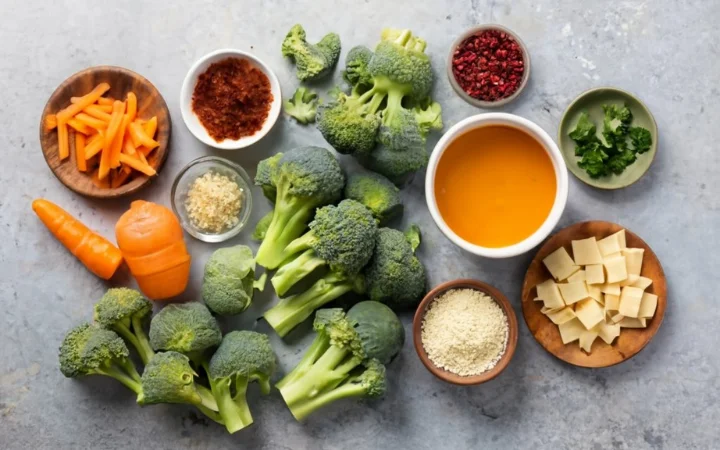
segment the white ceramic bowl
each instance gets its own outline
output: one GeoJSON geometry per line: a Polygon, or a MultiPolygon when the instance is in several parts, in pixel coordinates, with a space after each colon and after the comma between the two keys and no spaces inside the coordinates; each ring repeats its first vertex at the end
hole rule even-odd
{"type": "Polygon", "coordinates": [[[434,148],[427,169],[425,187],[427,203],[431,214],[438,227],[454,244],[471,253],[490,258],[505,258],[515,256],[527,252],[542,242],[551,232],[560,218],[566,205],[568,190],[568,177],[566,164],[558,147],[549,135],[536,124],[524,118],[509,113],[488,113],[471,116],[456,124],[446,132],[434,148]],[[491,125],[503,125],[513,127],[528,133],[538,141],[549,155],[555,171],[557,186],[554,203],[548,216],[539,229],[522,241],[507,247],[493,248],[478,246],[463,239],[459,236],[446,224],[439,211],[435,196],[435,176],[439,160],[452,141],[458,136],[470,130],[491,125]]]}
{"type": "Polygon", "coordinates": [[[196,138],[207,145],[220,149],[233,150],[247,147],[257,142],[268,133],[275,123],[280,113],[282,102],[280,85],[276,76],[269,66],[252,54],[237,49],[220,49],[203,56],[189,70],[182,85],[180,97],[180,106],[183,119],[187,127],[196,138]],[[192,96],[199,77],[211,64],[230,57],[236,57],[248,60],[265,74],[269,78],[273,101],[268,116],[262,128],[253,135],[243,137],[237,140],[225,140],[219,143],[209,135],[192,109],[192,96]]]}

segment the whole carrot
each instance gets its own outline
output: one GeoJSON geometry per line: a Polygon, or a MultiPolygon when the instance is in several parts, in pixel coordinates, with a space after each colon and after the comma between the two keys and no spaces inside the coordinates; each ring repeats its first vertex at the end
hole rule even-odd
{"type": "Polygon", "coordinates": [[[64,210],[53,203],[43,199],[35,199],[32,204],[33,210],[54,236],[93,273],[103,279],[110,279],[123,261],[122,254],[118,248],[106,239],[92,231],[64,210]]]}

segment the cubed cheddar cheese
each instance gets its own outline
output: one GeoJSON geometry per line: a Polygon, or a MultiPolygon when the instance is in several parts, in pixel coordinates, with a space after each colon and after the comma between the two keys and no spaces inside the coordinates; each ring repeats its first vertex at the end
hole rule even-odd
{"type": "Polygon", "coordinates": [[[575,307],[575,314],[580,321],[588,331],[604,320],[604,312],[600,305],[593,299],[587,299],[579,302],[575,307]]]}
{"type": "Polygon", "coordinates": [[[608,324],[603,322],[597,325],[595,329],[597,331],[599,336],[606,344],[611,345],[615,338],[619,336],[621,327],[617,324],[608,324]]]}
{"type": "Polygon", "coordinates": [[[594,285],[601,284],[605,283],[605,276],[604,269],[602,264],[595,264],[586,266],[585,271],[585,281],[590,285],[594,285]]]}
{"type": "Polygon", "coordinates": [[[564,247],[561,247],[543,259],[543,262],[556,281],[565,280],[580,269],[580,267],[575,265],[572,259],[567,252],[564,247]]]}
{"type": "Polygon", "coordinates": [[[621,250],[627,248],[626,241],[626,233],[624,229],[623,229],[608,237],[610,237],[617,236],[618,242],[621,249],[621,250]]]}
{"type": "Polygon", "coordinates": [[[627,279],[628,274],[627,272],[626,259],[623,255],[618,257],[615,257],[604,260],[603,264],[607,273],[607,283],[610,284],[614,283],[618,283],[627,279]]]}
{"type": "Polygon", "coordinates": [[[567,344],[578,340],[583,332],[587,331],[581,322],[576,318],[575,318],[558,326],[561,337],[563,344],[567,344]]]}
{"type": "Polygon", "coordinates": [[[606,311],[619,311],[620,297],[616,295],[612,295],[609,294],[605,295],[605,307],[606,311]]]}
{"type": "Polygon", "coordinates": [[[601,289],[602,285],[592,285],[588,284],[587,287],[590,298],[592,298],[599,302],[599,303],[604,304],[604,296],[601,289]]]}
{"type": "Polygon", "coordinates": [[[565,308],[565,306],[564,306],[557,308],[549,308],[545,306],[544,305],[541,309],[541,313],[545,315],[549,315],[549,314],[557,312],[565,308]]]}
{"type": "Polygon", "coordinates": [[[591,353],[592,346],[594,342],[598,336],[598,332],[594,330],[586,330],[579,336],[579,342],[581,349],[587,353],[591,353]]]}
{"type": "Polygon", "coordinates": [[[595,237],[581,240],[573,240],[572,243],[573,256],[576,265],[580,266],[596,264],[602,264],[603,259],[597,244],[597,241],[595,237]]]}
{"type": "Polygon", "coordinates": [[[645,290],[650,286],[652,285],[652,279],[646,277],[640,276],[639,276],[637,280],[632,286],[645,290]]]}
{"type": "Polygon", "coordinates": [[[626,317],[637,318],[643,294],[643,290],[629,286],[628,286],[624,288],[623,287],[620,299],[619,313],[626,317]]]}
{"type": "Polygon", "coordinates": [[[537,293],[537,297],[544,302],[545,307],[552,309],[563,308],[565,305],[557,285],[552,279],[550,279],[536,286],[537,293]]]}
{"type": "Polygon", "coordinates": [[[598,241],[597,245],[598,245],[601,255],[604,257],[621,252],[622,248],[620,245],[620,239],[618,234],[616,233],[598,241]]]}
{"type": "Polygon", "coordinates": [[[620,282],[620,286],[623,287],[628,286],[632,286],[638,281],[640,277],[637,275],[628,275],[628,276],[625,281],[620,282]]]}
{"type": "Polygon", "coordinates": [[[618,314],[613,315],[610,320],[614,324],[616,324],[624,320],[624,316],[618,313],[618,314]]]}
{"type": "Polygon", "coordinates": [[[627,275],[640,275],[642,268],[644,249],[636,248],[625,248],[622,253],[626,260],[627,270],[627,275]]]}
{"type": "Polygon", "coordinates": [[[566,305],[570,305],[582,300],[587,299],[589,296],[586,283],[583,281],[575,281],[577,282],[563,283],[557,285],[559,289],[563,299],[566,305]]]}
{"type": "Polygon", "coordinates": [[[658,300],[658,296],[650,293],[644,292],[642,297],[638,314],[638,318],[651,318],[654,316],[657,306],[658,300]]]}
{"type": "Polygon", "coordinates": [[[621,294],[621,288],[619,284],[620,283],[605,283],[601,288],[601,292],[607,295],[607,294],[620,296],[621,294]]]}
{"type": "Polygon", "coordinates": [[[619,322],[620,328],[646,328],[647,323],[645,318],[637,318],[625,317],[619,322]]]}
{"type": "Polygon", "coordinates": [[[576,318],[576,314],[571,307],[566,307],[558,311],[548,313],[547,316],[555,325],[560,325],[569,321],[576,318]]]}
{"type": "Polygon", "coordinates": [[[586,281],[586,271],[584,270],[579,270],[576,272],[567,279],[567,282],[582,281],[586,281]]]}

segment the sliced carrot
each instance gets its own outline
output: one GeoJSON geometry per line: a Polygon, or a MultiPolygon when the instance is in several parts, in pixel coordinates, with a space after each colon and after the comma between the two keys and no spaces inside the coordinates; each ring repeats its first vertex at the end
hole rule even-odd
{"type": "Polygon", "coordinates": [[[149,165],[147,160],[145,156],[142,152],[137,152],[136,154],[139,160],[144,164],[149,165]]]}
{"type": "Polygon", "coordinates": [[[148,136],[141,125],[136,123],[131,123],[129,129],[130,135],[136,147],[142,145],[150,149],[152,149],[158,146],[160,144],[148,136]]]}
{"type": "Polygon", "coordinates": [[[93,129],[75,118],[72,118],[67,121],[67,125],[72,128],[76,131],[83,134],[87,135],[90,134],[93,129]]]}
{"type": "Polygon", "coordinates": [[[156,171],[152,167],[133,157],[124,154],[120,154],[120,161],[125,164],[142,173],[148,176],[152,176],[156,174],[156,171]]]}
{"type": "Polygon", "coordinates": [[[111,184],[111,188],[116,188],[122,186],[127,180],[131,176],[132,171],[127,165],[123,165],[122,168],[118,169],[113,178],[111,184]]]}
{"type": "Polygon", "coordinates": [[[90,116],[103,121],[109,122],[111,118],[111,115],[103,110],[101,106],[96,104],[93,104],[84,109],[83,112],[90,116]]]}
{"type": "Polygon", "coordinates": [[[129,122],[133,122],[135,120],[137,113],[137,98],[134,92],[130,91],[127,95],[127,113],[130,117],[129,122]]]}
{"type": "Polygon", "coordinates": [[[153,116],[150,120],[143,124],[143,128],[148,136],[153,139],[155,138],[158,123],[157,116],[153,116]]]}
{"type": "MultiPolygon", "coordinates": [[[[113,98],[107,97],[100,97],[97,101],[98,105],[111,106],[111,108],[115,100],[113,98]]],[[[113,110],[111,109],[109,112],[110,112],[113,110]]]]}
{"type": "Polygon", "coordinates": [[[118,101],[113,102],[113,109],[112,118],[108,126],[104,139],[103,147],[98,174],[99,180],[104,180],[107,176],[111,167],[111,157],[112,145],[119,128],[123,121],[125,106],[124,102],[118,101]]]}
{"type": "Polygon", "coordinates": [[[65,120],[58,118],[58,122],[57,126],[58,132],[58,152],[60,160],[63,160],[69,157],[68,129],[65,120]]]}
{"type": "Polygon", "coordinates": [[[106,177],[101,179],[99,175],[100,175],[100,168],[98,168],[93,174],[91,178],[92,182],[99,188],[101,188],[105,189],[110,187],[109,178],[108,180],[106,175],[106,177]]]}
{"type": "Polygon", "coordinates": [[[96,103],[95,106],[97,109],[101,111],[106,113],[111,114],[112,110],[112,104],[104,104],[96,103]]]}
{"type": "Polygon", "coordinates": [[[130,117],[128,113],[123,115],[123,119],[119,128],[117,132],[111,148],[111,155],[110,164],[112,168],[116,168],[120,166],[119,156],[122,151],[123,147],[123,143],[126,129],[130,121],[130,117]]]}
{"type": "Polygon", "coordinates": [[[85,159],[89,160],[97,154],[103,149],[104,139],[104,132],[97,132],[99,133],[90,138],[90,140],[86,142],[85,153],[85,159]]]}
{"type": "Polygon", "coordinates": [[[110,89],[109,83],[100,83],[89,93],[79,98],[77,102],[70,105],[61,111],[57,113],[58,119],[67,120],[81,112],[85,108],[96,102],[102,95],[110,89]]]}
{"type": "Polygon", "coordinates": [[[90,115],[83,113],[78,113],[74,118],[89,127],[94,128],[98,130],[105,130],[108,126],[108,122],[92,117],[90,115]]]}
{"type": "Polygon", "coordinates": [[[84,134],[80,133],[75,133],[75,155],[77,167],[79,171],[84,172],[87,170],[86,158],[85,157],[86,138],[84,134]]]}
{"type": "Polygon", "coordinates": [[[44,124],[45,128],[46,131],[50,131],[56,128],[57,126],[57,118],[55,114],[47,114],[45,118],[44,124]]]}
{"type": "Polygon", "coordinates": [[[133,144],[132,145],[132,140],[128,138],[127,132],[123,141],[123,147],[122,151],[126,154],[131,156],[136,154],[137,152],[133,144]]]}

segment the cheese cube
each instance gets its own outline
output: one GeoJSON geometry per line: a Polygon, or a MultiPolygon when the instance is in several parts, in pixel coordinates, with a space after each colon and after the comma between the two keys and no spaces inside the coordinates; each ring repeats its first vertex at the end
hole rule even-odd
{"type": "Polygon", "coordinates": [[[581,268],[575,265],[564,247],[561,247],[543,259],[543,262],[553,277],[558,281],[566,279],[581,268]]]}
{"type": "Polygon", "coordinates": [[[608,237],[617,236],[619,246],[620,246],[621,250],[627,248],[626,243],[626,233],[624,229],[608,237]]]}
{"type": "Polygon", "coordinates": [[[599,303],[604,304],[604,300],[603,295],[601,288],[603,286],[599,285],[587,285],[587,287],[590,298],[592,298],[599,302],[599,303]]]}
{"type": "Polygon", "coordinates": [[[617,338],[620,334],[620,326],[616,324],[611,324],[601,323],[596,326],[595,330],[597,330],[599,336],[606,344],[611,345],[615,338],[617,338]]]}
{"type": "Polygon", "coordinates": [[[576,318],[576,314],[571,307],[566,307],[558,311],[552,312],[547,314],[548,318],[556,325],[560,325],[569,321],[576,318]]]}
{"type": "Polygon", "coordinates": [[[553,309],[564,307],[565,305],[559,291],[556,283],[551,279],[550,279],[536,286],[537,293],[537,297],[541,299],[544,303],[545,307],[553,309]]]}
{"type": "Polygon", "coordinates": [[[577,281],[575,282],[559,284],[557,285],[560,290],[563,299],[566,305],[570,305],[577,302],[581,300],[587,299],[589,296],[586,283],[583,281],[577,281]]]}
{"type": "Polygon", "coordinates": [[[587,284],[601,284],[605,283],[605,276],[604,272],[603,265],[599,264],[595,264],[586,266],[585,271],[585,276],[587,284]]]}
{"type": "Polygon", "coordinates": [[[578,302],[575,308],[575,314],[587,330],[589,330],[599,323],[604,320],[604,312],[600,305],[594,299],[588,299],[578,302]]]}
{"type": "Polygon", "coordinates": [[[639,279],[640,277],[637,275],[628,275],[628,276],[625,281],[620,282],[620,287],[630,286],[634,285],[639,279]]]}
{"type": "Polygon", "coordinates": [[[614,257],[615,258],[606,259],[603,263],[604,267],[607,272],[607,283],[618,283],[627,279],[628,275],[626,263],[626,259],[624,256],[614,257]]]}
{"type": "Polygon", "coordinates": [[[657,295],[652,294],[644,292],[642,297],[638,314],[638,318],[651,318],[654,316],[657,306],[658,299],[657,295]]]}
{"type": "Polygon", "coordinates": [[[581,240],[573,240],[572,245],[574,260],[576,265],[581,266],[596,264],[600,264],[604,261],[598,247],[595,236],[590,238],[581,240]]]}
{"type": "Polygon", "coordinates": [[[606,296],[605,294],[605,309],[608,311],[619,311],[620,300],[619,296],[607,294],[606,296]]]}
{"type": "Polygon", "coordinates": [[[615,315],[611,317],[611,322],[614,324],[616,324],[624,320],[624,316],[618,313],[618,314],[615,315]]]}
{"type": "Polygon", "coordinates": [[[568,282],[581,281],[586,281],[586,271],[584,270],[579,270],[576,272],[567,279],[568,282]]]}
{"type": "Polygon", "coordinates": [[[541,309],[541,313],[545,315],[549,315],[549,314],[557,312],[565,308],[565,306],[564,306],[557,308],[550,308],[543,306],[541,309]]]}
{"type": "Polygon", "coordinates": [[[644,249],[636,248],[625,248],[622,253],[625,257],[627,266],[627,275],[640,275],[641,273],[644,251],[644,249]]]}
{"type": "Polygon", "coordinates": [[[619,284],[620,283],[606,283],[601,287],[601,291],[605,294],[615,295],[620,296],[621,294],[621,288],[619,284]]]}
{"type": "Polygon", "coordinates": [[[575,318],[558,326],[561,337],[563,344],[567,344],[579,339],[581,334],[586,331],[586,330],[582,323],[576,318],[575,318]]]}
{"type": "Polygon", "coordinates": [[[619,313],[626,317],[637,318],[643,294],[642,290],[638,288],[628,286],[624,288],[623,287],[620,299],[619,313]]]}
{"type": "Polygon", "coordinates": [[[587,353],[591,353],[592,346],[595,340],[598,336],[598,332],[591,330],[587,330],[581,334],[579,338],[579,344],[581,349],[587,353]]]}
{"type": "Polygon", "coordinates": [[[645,290],[651,285],[652,285],[652,279],[646,277],[640,276],[639,276],[637,280],[632,286],[645,290]]]}
{"type": "Polygon", "coordinates": [[[612,254],[619,253],[621,252],[622,248],[620,245],[620,240],[618,234],[616,233],[605,238],[597,242],[601,254],[604,258],[612,254]]]}
{"type": "Polygon", "coordinates": [[[637,318],[625,317],[619,322],[620,328],[646,328],[647,323],[645,318],[637,318]]]}

